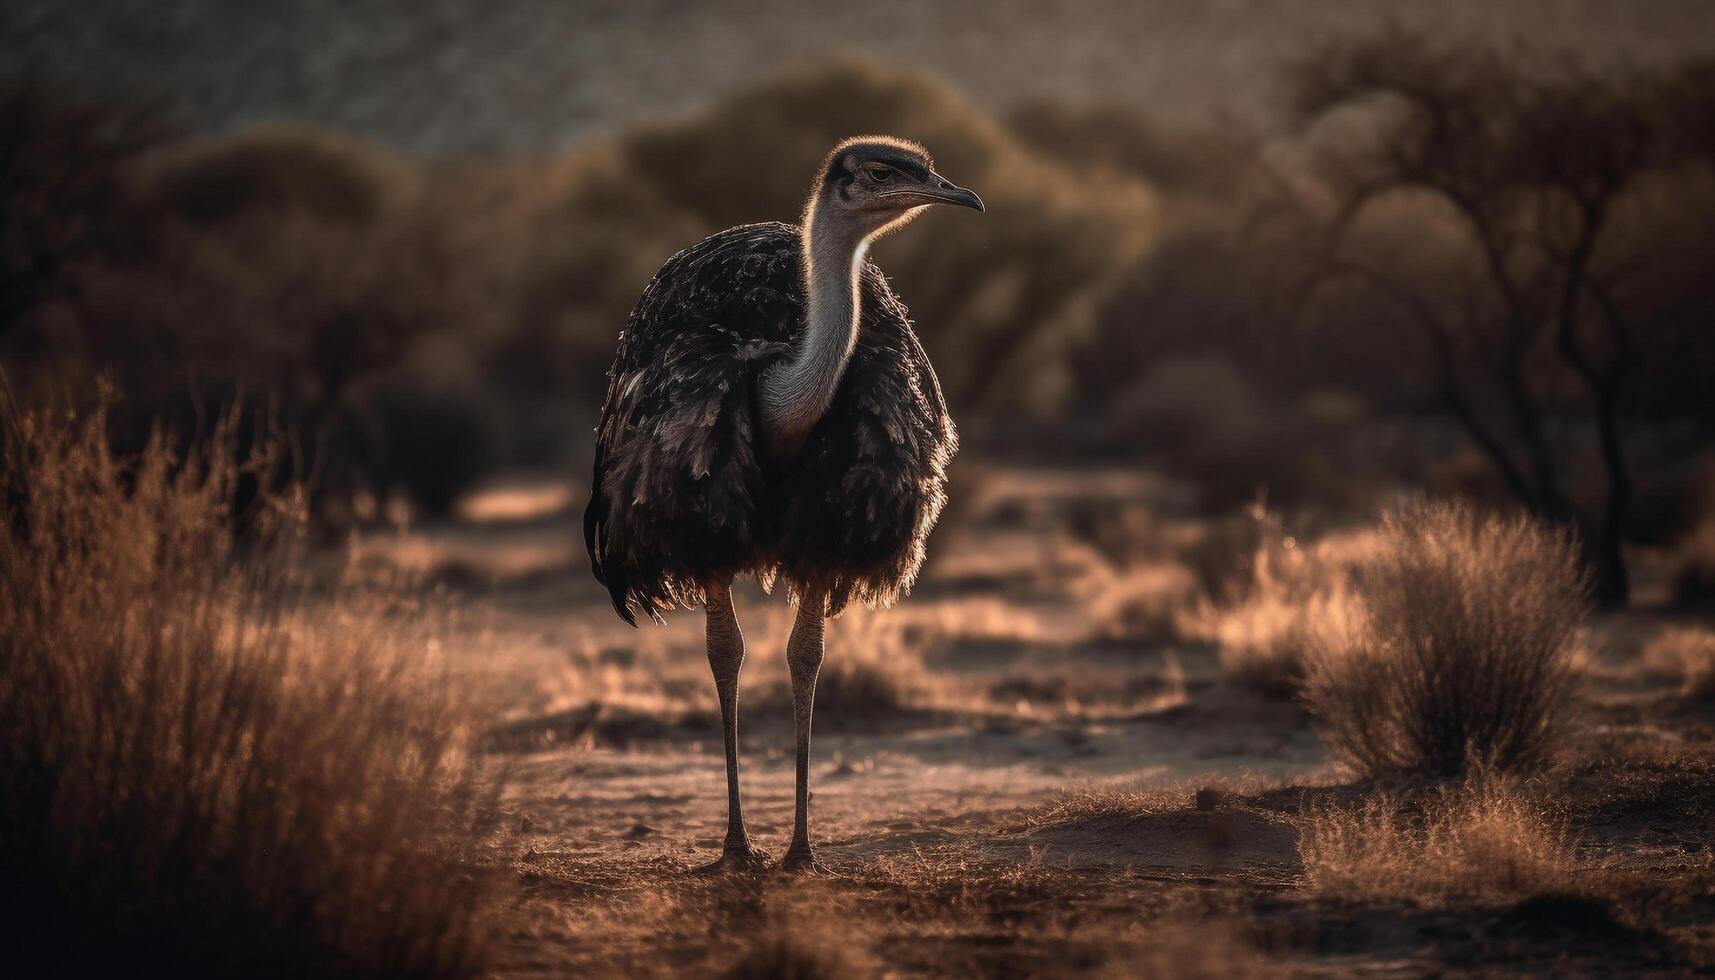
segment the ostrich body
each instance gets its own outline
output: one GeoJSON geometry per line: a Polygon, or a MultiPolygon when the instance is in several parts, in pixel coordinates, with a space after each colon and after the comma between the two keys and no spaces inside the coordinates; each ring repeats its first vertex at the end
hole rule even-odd
{"type": "Polygon", "coordinates": [[[925,542],[945,501],[946,469],[958,445],[936,378],[899,300],[866,254],[872,240],[903,225],[930,204],[947,203],[983,210],[979,197],[937,175],[922,147],[887,137],[844,141],[826,159],[812,187],[801,228],[775,222],[740,226],[717,234],[671,257],[646,287],[621,336],[598,429],[591,500],[585,515],[585,536],[596,577],[608,587],[617,614],[634,626],[638,611],[658,620],[673,606],[705,607],[708,653],[721,710],[728,781],[728,831],[719,867],[754,864],[764,858],[745,832],[739,796],[737,690],[745,648],[729,590],[735,576],[754,573],[766,588],[782,579],[798,609],[787,647],[796,735],[796,808],[786,867],[813,867],[808,831],[808,758],[813,695],[823,655],[823,623],[854,599],[886,605],[910,588],[923,559],[925,542]]]}

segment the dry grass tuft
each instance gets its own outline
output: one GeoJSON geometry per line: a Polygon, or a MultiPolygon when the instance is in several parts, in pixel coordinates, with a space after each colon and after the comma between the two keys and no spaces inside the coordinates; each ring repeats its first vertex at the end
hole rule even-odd
{"type": "Polygon", "coordinates": [[[1648,669],[1681,679],[1681,692],[1685,697],[1701,700],[1715,700],[1715,631],[1699,628],[1677,628],[1667,630],[1650,641],[1643,651],[1643,660],[1648,669]]]}
{"type": "Polygon", "coordinates": [[[1380,546],[1358,568],[1368,616],[1361,634],[1335,646],[1318,648],[1310,661],[1306,696],[1333,748],[1358,771],[1374,775],[1406,773],[1454,777],[1474,765],[1517,771],[1545,762],[1554,744],[1572,683],[1575,633],[1587,607],[1588,586],[1571,539],[1522,519],[1476,518],[1459,505],[1418,503],[1383,515],[1380,546]]]}
{"type": "Polygon", "coordinates": [[[1258,529],[1240,577],[1229,577],[1219,604],[1204,603],[1194,618],[1191,633],[1215,645],[1225,680],[1275,698],[1292,698],[1301,693],[1312,649],[1338,649],[1362,631],[1366,613],[1360,597],[1352,586],[1352,567],[1373,548],[1373,533],[1334,535],[1309,546],[1280,531],[1278,518],[1259,506],[1252,508],[1251,523],[1258,529]]]}
{"type": "Polygon", "coordinates": [[[1341,581],[1299,596],[1281,588],[1262,588],[1241,605],[1215,612],[1211,620],[1211,631],[1217,644],[1222,672],[1228,681],[1275,698],[1292,698],[1301,692],[1312,651],[1342,648],[1363,629],[1366,613],[1361,601],[1353,589],[1341,581]]]}
{"type": "Polygon", "coordinates": [[[58,975],[455,976],[481,970],[490,929],[483,911],[491,877],[471,868],[467,849],[492,807],[492,792],[467,760],[457,707],[375,615],[344,606],[315,606],[266,560],[298,524],[293,501],[272,500],[254,526],[260,539],[242,550],[232,543],[230,501],[245,472],[233,463],[230,425],[214,441],[219,453],[179,458],[157,443],[135,460],[108,451],[100,413],[84,421],[24,417],[6,444],[5,520],[0,527],[0,866],[7,867],[0,930],[14,967],[58,975]]]}
{"type": "Polygon", "coordinates": [[[1104,642],[1148,647],[1177,642],[1187,636],[1189,616],[1195,607],[1193,600],[1195,586],[1190,572],[1180,565],[1167,561],[1129,567],[1108,577],[1095,596],[1092,609],[1093,637],[1104,642]]]}
{"type": "Polygon", "coordinates": [[[1065,794],[1023,811],[1018,816],[1019,822],[1014,831],[1029,832],[1070,824],[1121,817],[1131,817],[1164,813],[1194,807],[1195,790],[1187,784],[1143,791],[1093,790],[1065,794]]]}
{"type": "MultiPolygon", "coordinates": [[[[898,641],[923,657],[953,658],[973,649],[1051,645],[1058,639],[1035,616],[1015,603],[999,599],[983,598],[956,602],[942,602],[910,608],[906,624],[897,634],[898,641]]],[[[901,622],[902,610],[889,610],[884,613],[887,624],[901,622]]],[[[839,621],[843,630],[855,615],[846,615],[839,621]]],[[[876,611],[864,610],[860,616],[873,617],[876,611]]]]}
{"type": "Polygon", "coordinates": [[[1443,788],[1418,801],[1381,794],[1353,809],[1329,806],[1309,814],[1301,829],[1300,852],[1310,886],[1321,895],[1352,901],[1394,901],[1441,905],[1458,902],[1507,903],[1540,893],[1566,891],[1575,862],[1564,819],[1521,793],[1513,783],[1490,777],[1443,788]]]}

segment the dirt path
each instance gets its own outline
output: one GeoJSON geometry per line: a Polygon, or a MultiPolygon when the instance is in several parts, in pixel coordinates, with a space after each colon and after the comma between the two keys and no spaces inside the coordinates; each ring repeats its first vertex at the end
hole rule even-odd
{"type": "MultiPolygon", "coordinates": [[[[1426,907],[1329,901],[1308,889],[1298,850],[1302,817],[1316,801],[1352,798],[1301,707],[1223,682],[1215,652],[1191,641],[1115,642],[1092,629],[1091,552],[1061,530],[1078,495],[1151,501],[1172,490],[1141,475],[1026,473],[984,480],[974,520],[936,540],[943,552],[915,595],[895,611],[851,613],[834,623],[818,703],[812,782],[814,836],[833,877],[704,878],[692,870],[716,857],[724,832],[724,771],[713,695],[695,614],[633,632],[617,622],[584,564],[575,524],[565,512],[530,513],[529,500],[563,503],[568,494],[525,487],[514,502],[487,500],[500,518],[367,539],[357,549],[358,568],[408,574],[458,610],[449,642],[459,669],[495,721],[484,744],[509,774],[504,802],[521,889],[503,974],[697,975],[746,963],[754,976],[817,968],[808,975],[1421,976],[1552,970],[1561,975],[1682,975],[1715,933],[1684,856],[1704,853],[1715,766],[1702,761],[1715,731],[1701,715],[1675,708],[1670,689],[1635,668],[1638,647],[1661,626],[1649,615],[1603,621],[1579,717],[1578,757],[1596,761],[1566,783],[1576,836],[1589,855],[1675,896],[1642,923],[1576,897],[1508,906],[1426,907]]],[[[745,812],[757,843],[779,855],[790,831],[793,773],[783,645],[788,610],[749,586],[738,594],[750,652],[742,689],[745,812]]]]}

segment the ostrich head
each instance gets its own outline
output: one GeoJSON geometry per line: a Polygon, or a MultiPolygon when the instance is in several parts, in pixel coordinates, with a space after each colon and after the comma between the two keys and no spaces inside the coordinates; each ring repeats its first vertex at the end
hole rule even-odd
{"type": "Polygon", "coordinates": [[[850,138],[837,146],[826,159],[811,197],[805,223],[808,228],[818,216],[858,232],[863,238],[872,238],[902,226],[931,204],[952,204],[984,211],[979,195],[937,174],[927,150],[912,142],[882,136],[850,138]]]}

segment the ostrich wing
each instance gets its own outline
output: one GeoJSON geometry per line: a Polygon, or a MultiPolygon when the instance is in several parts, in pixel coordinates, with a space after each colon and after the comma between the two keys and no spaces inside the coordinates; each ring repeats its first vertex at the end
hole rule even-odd
{"type": "Polygon", "coordinates": [[[656,618],[675,605],[701,603],[704,586],[750,570],[768,577],[773,566],[771,516],[763,505],[768,481],[756,447],[755,380],[761,367],[784,350],[802,320],[798,229],[780,223],[731,228],[671,257],[645,289],[621,336],[599,422],[590,502],[585,514],[585,538],[595,576],[608,587],[617,614],[635,626],[634,608],[656,618]]]}

